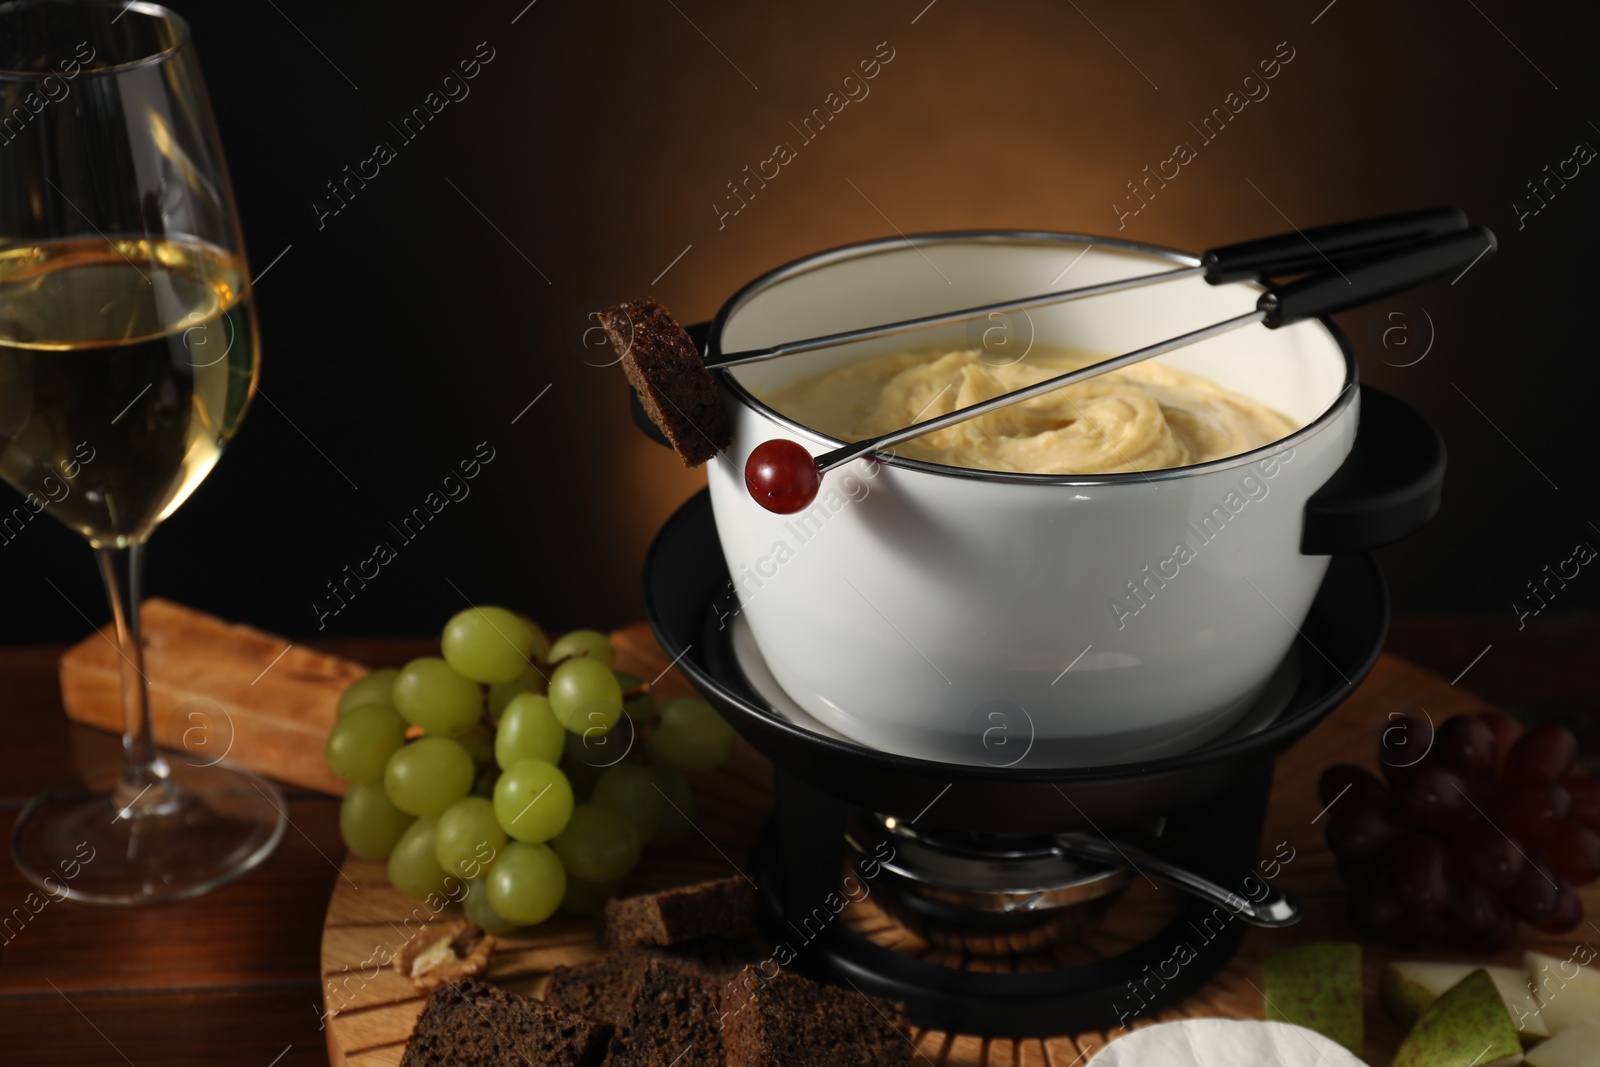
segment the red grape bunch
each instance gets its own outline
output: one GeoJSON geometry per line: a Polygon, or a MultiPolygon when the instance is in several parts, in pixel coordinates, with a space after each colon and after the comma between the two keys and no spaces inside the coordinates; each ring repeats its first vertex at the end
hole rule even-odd
{"type": "Polygon", "coordinates": [[[1515,942],[1519,920],[1549,933],[1574,929],[1584,914],[1577,888],[1600,877],[1600,777],[1572,774],[1578,746],[1571,731],[1551,724],[1528,729],[1504,712],[1452,716],[1433,732],[1426,722],[1403,715],[1385,730],[1379,749],[1384,781],[1361,767],[1345,764],[1328,767],[1318,784],[1322,804],[1332,806],[1325,838],[1350,889],[1349,918],[1362,932],[1401,944],[1437,943],[1495,952],[1515,942]]]}

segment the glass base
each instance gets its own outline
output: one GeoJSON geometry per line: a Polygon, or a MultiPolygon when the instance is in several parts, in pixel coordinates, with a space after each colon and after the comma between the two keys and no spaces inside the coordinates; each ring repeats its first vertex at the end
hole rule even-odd
{"type": "Polygon", "coordinates": [[[276,786],[245,769],[225,763],[200,766],[171,760],[168,780],[120,807],[116,798],[121,768],[112,768],[61,784],[31,800],[20,815],[12,837],[12,853],[19,871],[52,899],[121,906],[180,900],[210,892],[257,866],[276,848],[288,825],[284,799],[276,786]]]}

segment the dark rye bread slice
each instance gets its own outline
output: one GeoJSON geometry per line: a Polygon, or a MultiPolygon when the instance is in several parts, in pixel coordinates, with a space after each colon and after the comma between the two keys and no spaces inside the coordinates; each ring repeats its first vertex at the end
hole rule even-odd
{"type": "Polygon", "coordinates": [[[627,949],[590,964],[557,967],[552,973],[544,995],[545,1002],[561,1009],[616,1027],[626,1024],[642,985],[645,973],[654,956],[642,949],[627,949]]]}
{"type": "Polygon", "coordinates": [[[675,946],[660,948],[626,948],[589,964],[557,967],[552,973],[544,994],[545,1003],[618,1028],[625,1025],[649,963],[655,959],[666,960],[700,976],[722,982],[739,973],[746,966],[767,957],[753,941],[727,938],[701,938],[675,946]]]}
{"type": "Polygon", "coordinates": [[[727,1067],[893,1067],[910,1063],[914,1049],[902,1031],[905,1025],[902,1005],[851,990],[821,985],[783,970],[766,979],[758,969],[750,966],[723,987],[721,1020],[727,1067]]]}
{"type": "Polygon", "coordinates": [[[606,1054],[612,1037],[612,1028],[473,979],[443,984],[430,994],[401,1061],[401,1067],[598,1067],[606,1054]]]}
{"type": "Polygon", "coordinates": [[[727,447],[732,433],[721,407],[717,389],[697,347],[667,310],[651,296],[602,310],[596,315],[647,415],[663,433],[687,467],[699,466],[727,447]]]}
{"type": "Polygon", "coordinates": [[[719,1017],[723,983],[670,960],[657,958],[647,961],[636,996],[603,1064],[609,1067],[726,1067],[719,1017]]]}
{"type": "Polygon", "coordinates": [[[756,923],[756,897],[754,887],[740,875],[728,878],[626,898],[613,898],[604,907],[601,941],[604,946],[615,948],[642,945],[673,946],[697,938],[717,936],[725,937],[755,932],[756,923]]]}

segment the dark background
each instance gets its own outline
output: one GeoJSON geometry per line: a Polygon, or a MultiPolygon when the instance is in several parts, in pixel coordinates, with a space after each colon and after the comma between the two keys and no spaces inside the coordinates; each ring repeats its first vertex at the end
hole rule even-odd
{"type": "MultiPolygon", "coordinates": [[[[429,632],[470,599],[516,605],[554,628],[616,625],[640,616],[637,575],[651,536],[704,481],[633,431],[621,372],[586,365],[568,335],[594,303],[655,292],[684,322],[708,317],[737,286],[774,265],[824,247],[893,233],[965,228],[1025,228],[1109,234],[1193,250],[1267,232],[1440,203],[1457,204],[1499,233],[1502,251],[1461,278],[1341,319],[1361,352],[1365,376],[1428,414],[1452,449],[1445,510],[1424,532],[1382,553],[1399,612],[1498,612],[1514,632],[1511,602],[1527,581],[1600,535],[1590,502],[1595,429],[1592,261],[1600,166],[1588,166],[1520,229],[1513,201],[1581,141],[1600,146],[1592,42],[1574,10],[1469,0],[1115,5],[1101,0],[897,0],[893,3],[690,0],[323,4],[302,0],[208,5],[175,2],[192,23],[230,162],[257,288],[265,347],[262,394],[221,466],[153,540],[148,591],[295,637],[318,632],[312,598],[386,538],[400,554],[327,625],[326,634],[429,632]],[[1111,204],[1144,166],[1161,160],[1282,41],[1295,51],[1263,100],[1248,107],[1120,233],[1111,204]],[[885,40],[895,55],[869,88],[722,230],[712,205],[741,176],[885,40]],[[401,546],[387,529],[487,440],[496,457],[412,544],[401,546]],[[390,129],[483,42],[495,57],[412,144],[390,129]],[[312,201],[383,139],[399,153],[339,214],[318,221],[312,201]]],[[[87,549],[62,527],[40,521],[0,551],[0,641],[73,640],[108,614],[87,549]]],[[[1583,570],[1529,629],[1558,611],[1600,604],[1600,576],[1583,570]]]]}

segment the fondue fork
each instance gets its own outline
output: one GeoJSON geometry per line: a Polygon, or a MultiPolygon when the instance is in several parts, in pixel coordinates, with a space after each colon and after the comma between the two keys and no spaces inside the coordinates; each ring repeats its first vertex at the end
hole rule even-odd
{"type": "Polygon", "coordinates": [[[1247,924],[1268,928],[1288,926],[1300,921],[1304,913],[1303,904],[1289,892],[1263,884],[1266,891],[1258,901],[1236,893],[1182,866],[1168,861],[1154,853],[1125,842],[1079,832],[1070,832],[1056,835],[1056,846],[1064,856],[1074,859],[1085,859],[1159,878],[1197,897],[1228,908],[1247,924]]]}
{"type": "Polygon", "coordinates": [[[1333,257],[1364,259],[1390,252],[1421,240],[1464,230],[1468,221],[1458,208],[1440,207],[1280,234],[1215,248],[1203,253],[1199,264],[1080,287],[1050,292],[786,342],[764,348],[704,354],[707,369],[726,368],[983,317],[993,313],[1023,310],[1128,290],[1199,275],[1212,285],[1261,280],[1333,265],[1333,257]]]}
{"type": "Polygon", "coordinates": [[[899,443],[1258,322],[1272,329],[1359,306],[1463,269],[1495,250],[1495,237],[1487,227],[1478,226],[1385,249],[1346,271],[1332,266],[1286,284],[1268,286],[1251,311],[913,424],[846,445],[813,458],[801,444],[785,439],[768,440],[752,450],[744,469],[746,486],[752,497],[767,510],[788,515],[809,506],[819,491],[823,474],[831,469],[899,443]]]}

